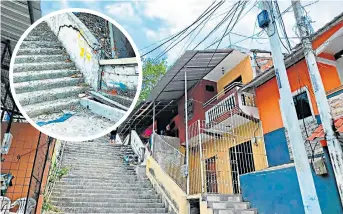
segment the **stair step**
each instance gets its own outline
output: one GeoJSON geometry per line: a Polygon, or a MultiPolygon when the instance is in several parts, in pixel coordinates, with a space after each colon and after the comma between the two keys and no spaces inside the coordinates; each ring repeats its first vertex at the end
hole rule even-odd
{"type": "Polygon", "coordinates": [[[94,177],[90,177],[86,175],[82,176],[76,176],[66,175],[60,180],[65,182],[70,181],[74,182],[78,180],[94,180],[100,181],[105,180],[110,180],[125,183],[131,183],[135,181],[145,181],[150,182],[149,180],[145,178],[146,179],[138,179],[138,178],[134,176],[124,177],[111,177],[113,178],[105,177],[100,177],[102,176],[94,177]]]}
{"type": "Polygon", "coordinates": [[[22,55],[16,56],[15,61],[15,63],[26,63],[43,62],[52,62],[61,61],[65,61],[69,58],[68,55],[58,54],[54,54],[52,55],[22,55]]]}
{"type": "Polygon", "coordinates": [[[232,208],[241,210],[244,209],[249,209],[250,207],[250,203],[248,202],[232,202],[224,201],[222,202],[208,202],[208,207],[214,209],[219,209],[232,208]]]}
{"type": "Polygon", "coordinates": [[[17,53],[17,56],[24,55],[34,55],[38,54],[42,55],[44,54],[49,55],[64,54],[65,52],[65,50],[61,47],[47,47],[43,48],[20,48],[17,53]]]}
{"type": "Polygon", "coordinates": [[[138,212],[147,213],[154,213],[158,212],[159,213],[165,213],[167,209],[163,208],[114,208],[94,207],[56,207],[58,208],[64,212],[83,213],[95,212],[97,213],[101,212],[102,213],[131,213],[129,212],[136,213],[140,213],[138,212]]]}
{"type": "Polygon", "coordinates": [[[160,202],[161,203],[152,202],[154,203],[126,203],[120,202],[122,203],[108,202],[52,202],[53,205],[60,207],[96,207],[115,208],[164,208],[164,204],[160,202]]]}
{"type": "MultiPolygon", "coordinates": [[[[29,34],[28,35],[24,40],[25,41],[41,41],[42,39],[43,36],[45,41],[57,41],[55,42],[59,41],[57,37],[52,33],[47,33],[43,35],[29,34]]],[[[38,31],[37,34],[39,33],[38,31]]]]}
{"type": "Polygon", "coordinates": [[[146,182],[141,184],[130,183],[130,184],[121,183],[117,184],[113,183],[102,183],[100,180],[99,182],[87,183],[70,183],[72,182],[65,183],[67,182],[61,183],[56,183],[55,186],[56,188],[71,189],[84,189],[82,188],[97,189],[101,188],[110,189],[114,189],[112,188],[119,189],[132,189],[143,188],[141,189],[151,188],[152,186],[151,184],[146,182]]]}
{"type": "Polygon", "coordinates": [[[232,210],[228,209],[213,209],[213,214],[257,214],[257,210],[255,209],[240,210],[230,209],[232,210]]]}
{"type": "Polygon", "coordinates": [[[66,194],[62,192],[56,192],[56,190],[52,193],[51,197],[61,198],[65,197],[80,198],[123,198],[132,198],[151,199],[158,199],[160,198],[159,195],[151,193],[132,193],[126,192],[126,194],[118,193],[74,193],[70,193],[66,194]]]}
{"type": "Polygon", "coordinates": [[[107,198],[91,197],[93,198],[87,197],[83,198],[63,197],[51,197],[50,200],[53,203],[57,205],[60,203],[69,202],[103,202],[122,203],[161,203],[162,201],[161,199],[157,198],[153,199],[145,198],[107,198]]]}
{"type": "Polygon", "coordinates": [[[72,76],[74,74],[79,73],[79,71],[75,69],[62,69],[60,70],[47,70],[36,72],[38,71],[31,71],[23,72],[13,73],[13,82],[16,83],[30,81],[38,80],[51,79],[57,78],[68,77],[72,76]]]}
{"type": "Polygon", "coordinates": [[[80,99],[78,98],[62,98],[64,99],[59,99],[51,101],[44,102],[44,105],[41,103],[34,104],[25,106],[25,110],[27,114],[31,117],[35,117],[44,114],[48,114],[60,112],[67,109],[71,109],[73,107],[71,106],[76,106],[80,104],[80,99]]]}
{"type": "Polygon", "coordinates": [[[44,47],[42,48],[51,47],[62,47],[62,45],[60,41],[41,41],[43,40],[37,41],[25,41],[25,40],[21,43],[20,48],[39,48],[44,47]]]}
{"type": "Polygon", "coordinates": [[[18,64],[14,64],[13,72],[19,72],[34,71],[51,70],[70,69],[75,69],[74,63],[73,62],[57,61],[56,62],[52,62],[36,63],[27,63],[21,64],[23,63],[18,64]]]}
{"type": "Polygon", "coordinates": [[[205,197],[204,200],[209,201],[222,201],[237,202],[241,202],[243,201],[242,196],[238,194],[236,195],[230,194],[232,195],[225,195],[221,194],[223,195],[208,195],[203,197],[205,197]]]}
{"type": "Polygon", "coordinates": [[[70,87],[66,87],[47,90],[43,90],[39,91],[22,93],[21,94],[17,94],[17,97],[21,105],[29,105],[37,103],[45,102],[60,99],[69,97],[78,96],[78,94],[85,92],[87,89],[86,87],[72,86],[70,87]]]}
{"type": "Polygon", "coordinates": [[[39,80],[30,81],[26,82],[14,83],[13,87],[14,86],[16,94],[36,91],[48,89],[59,88],[70,86],[77,86],[83,83],[83,78],[62,77],[62,78],[39,80]]]}

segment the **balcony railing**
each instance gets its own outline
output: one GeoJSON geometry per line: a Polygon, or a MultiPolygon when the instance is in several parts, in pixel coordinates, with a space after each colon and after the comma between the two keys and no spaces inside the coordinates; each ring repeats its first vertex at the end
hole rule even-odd
{"type": "Polygon", "coordinates": [[[237,111],[240,110],[247,114],[252,116],[258,119],[258,114],[257,109],[255,103],[255,98],[253,94],[238,91],[241,85],[236,85],[220,92],[204,104],[204,108],[210,105],[214,106],[206,111],[205,115],[207,124],[208,123],[215,121],[223,117],[228,117],[227,114],[233,114],[237,111]]]}

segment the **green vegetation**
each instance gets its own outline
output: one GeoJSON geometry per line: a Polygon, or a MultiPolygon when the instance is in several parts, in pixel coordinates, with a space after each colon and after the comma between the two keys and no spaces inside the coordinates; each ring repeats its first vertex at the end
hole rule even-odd
{"type": "Polygon", "coordinates": [[[166,74],[167,70],[167,63],[165,59],[163,59],[159,61],[155,61],[152,59],[148,58],[148,59],[143,60],[143,76],[142,89],[140,94],[139,101],[143,101],[147,99],[147,98],[150,94],[151,90],[155,87],[159,80],[166,74]]]}

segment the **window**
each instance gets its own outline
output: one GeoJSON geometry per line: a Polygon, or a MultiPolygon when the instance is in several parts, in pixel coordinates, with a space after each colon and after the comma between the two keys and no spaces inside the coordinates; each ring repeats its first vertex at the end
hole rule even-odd
{"type": "Polygon", "coordinates": [[[214,92],[214,87],[210,85],[206,85],[206,91],[213,92],[214,92]]]}
{"type": "MultiPolygon", "coordinates": [[[[188,120],[192,119],[194,115],[193,112],[193,99],[191,99],[187,101],[187,112],[188,120]]],[[[186,118],[184,115],[184,120],[185,122],[185,118],[186,118]]]]}
{"type": "Polygon", "coordinates": [[[312,115],[310,103],[310,101],[309,99],[306,91],[304,91],[294,96],[293,97],[294,102],[297,114],[298,119],[300,120],[308,117],[312,115]]]}

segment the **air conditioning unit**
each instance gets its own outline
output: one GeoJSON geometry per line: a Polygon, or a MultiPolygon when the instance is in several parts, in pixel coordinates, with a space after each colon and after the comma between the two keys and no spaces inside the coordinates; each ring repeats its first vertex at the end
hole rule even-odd
{"type": "Polygon", "coordinates": [[[5,133],[4,136],[3,140],[1,144],[1,154],[8,154],[12,141],[13,137],[14,136],[10,133],[5,133]]]}

